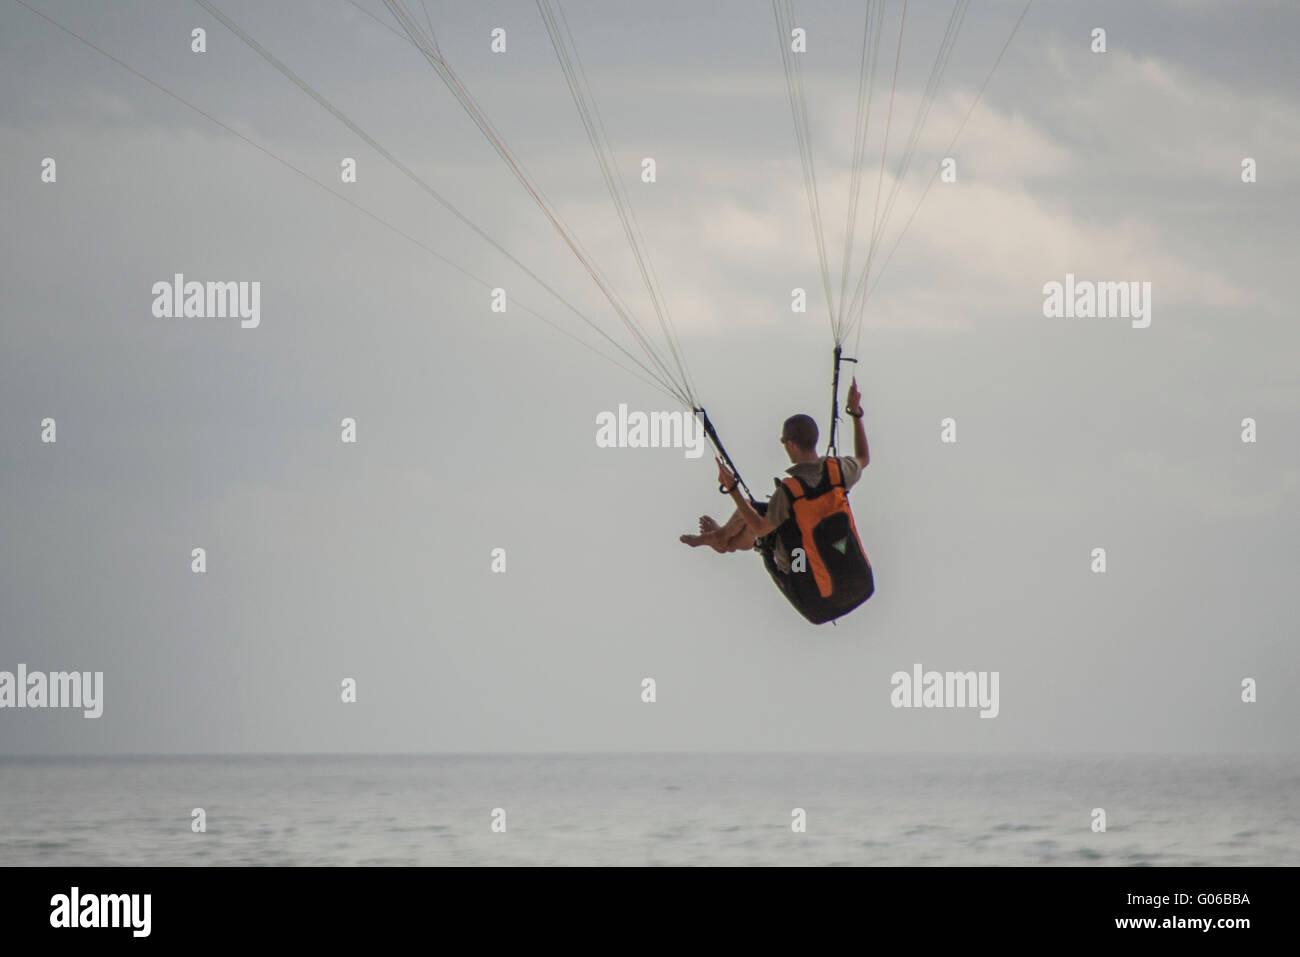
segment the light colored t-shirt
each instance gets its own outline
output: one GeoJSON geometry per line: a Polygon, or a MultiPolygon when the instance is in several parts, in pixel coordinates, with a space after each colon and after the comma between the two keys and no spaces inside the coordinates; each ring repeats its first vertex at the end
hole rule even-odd
{"type": "MultiPolygon", "coordinates": [[[[789,494],[783,486],[775,490],[769,501],[765,518],[775,526],[779,526],[792,514],[789,494]]],[[[824,457],[816,462],[797,462],[786,470],[787,474],[812,486],[819,484],[826,459],[824,457]]],[[[862,469],[857,459],[850,456],[841,456],[836,458],[840,466],[841,476],[846,492],[860,479],[862,469]]],[[[789,556],[779,537],[774,542],[773,559],[782,572],[789,572],[789,556]]]]}

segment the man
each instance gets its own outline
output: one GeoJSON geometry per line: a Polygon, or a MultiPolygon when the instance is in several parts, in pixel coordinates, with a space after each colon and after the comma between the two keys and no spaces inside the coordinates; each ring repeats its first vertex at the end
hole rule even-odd
{"type": "MultiPolygon", "coordinates": [[[[758,547],[756,540],[767,537],[790,517],[792,508],[788,491],[783,486],[776,489],[767,505],[765,514],[760,514],[740,491],[735,477],[721,460],[717,460],[721,485],[729,491],[737,509],[723,526],[707,515],[700,518],[700,535],[681,535],[680,540],[693,547],[706,545],[721,553],[749,550],[758,547]]],[[[820,481],[826,459],[817,454],[818,431],[815,421],[807,415],[795,415],[785,421],[780,440],[792,464],[786,474],[814,486],[820,481]]],[[[854,378],[846,398],[846,412],[854,421],[854,456],[837,458],[845,491],[854,485],[869,462],[869,450],[862,417],[861,396],[854,378]]],[[[790,572],[789,555],[779,536],[773,547],[773,559],[782,572],[790,572]]]]}

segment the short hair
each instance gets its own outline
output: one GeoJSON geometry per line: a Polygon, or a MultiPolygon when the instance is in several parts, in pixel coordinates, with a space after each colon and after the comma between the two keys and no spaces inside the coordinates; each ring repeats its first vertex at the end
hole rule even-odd
{"type": "Polygon", "coordinates": [[[785,420],[783,427],[783,438],[792,442],[795,446],[804,451],[812,451],[816,449],[819,437],[819,432],[815,420],[810,416],[803,414],[796,414],[785,420]]]}

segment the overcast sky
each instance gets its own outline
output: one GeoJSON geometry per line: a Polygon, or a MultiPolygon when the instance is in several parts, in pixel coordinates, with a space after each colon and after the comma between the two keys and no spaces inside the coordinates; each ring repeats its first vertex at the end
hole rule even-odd
{"type": "MultiPolygon", "coordinates": [[[[878,594],[836,626],[811,627],[784,602],[753,555],[718,556],[677,542],[703,512],[726,517],[711,461],[670,449],[597,449],[595,416],[608,409],[671,410],[670,400],[513,306],[514,296],[582,335],[567,311],[195,4],[30,0],[36,8],[513,297],[507,314],[492,314],[484,287],[21,7],[0,1],[0,289],[0,669],[104,671],[104,713],[0,710],[0,753],[637,750],[1289,751],[1299,725],[1300,333],[1295,314],[1300,123],[1294,58],[1300,11],[1293,3],[1035,3],[957,145],[958,181],[932,189],[867,308],[858,365],[873,459],[852,499],[878,594]],[[261,324],[153,317],[151,285],[180,272],[192,279],[261,281],[261,324]],[[924,668],[1000,672],[1000,714],[892,709],[890,674],[924,668]],[[1066,276],[1152,283],[1152,323],[1043,318],[1043,285],[1066,276]],[[359,160],[359,183],[338,183],[343,156],[359,160]],[[190,30],[208,30],[208,53],[190,53],[190,30]],[[1259,703],[1239,702],[1245,677],[1258,679],[1259,703]],[[357,445],[339,441],[343,417],[358,421],[357,445]],[[42,158],[57,160],[57,185],[40,183],[42,158]],[[1090,52],[1092,28],[1107,29],[1108,53],[1090,52]],[[1258,161],[1258,183],[1241,183],[1242,158],[1258,161]],[[1242,418],[1258,421],[1258,443],[1241,443],[1242,418]],[[207,573],[190,572],[192,548],[207,549],[207,573]],[[358,703],[340,702],[340,681],[357,680],[358,703]],[[39,441],[44,418],[57,419],[57,444],[39,441]],[[641,703],[642,678],[657,680],[658,702],[641,703]],[[943,418],[956,419],[958,442],[940,443],[943,418]],[[1107,549],[1108,572],[1089,570],[1095,547],[1107,549]],[[507,572],[489,569],[495,547],[507,549],[507,572]]],[[[786,465],[776,438],[786,415],[807,411],[826,427],[831,340],[772,12],[765,2],[564,4],[701,396],[755,491],[786,465]],[[809,289],[808,313],[790,313],[791,288],[809,289]],[[644,156],[659,166],[653,186],[636,177],[644,156]]],[[[220,8],[614,336],[621,328],[585,272],[378,1],[274,4],[219,0],[220,8]]],[[[443,53],[633,307],[651,315],[611,204],[535,5],[434,2],[428,7],[443,53]],[[489,52],[492,28],[507,29],[507,53],[489,52]]],[[[836,285],[847,203],[861,17],[858,3],[801,3],[809,120],[836,285]]],[[[1010,0],[972,4],[887,235],[902,225],[1023,6],[1010,0]]],[[[909,8],[891,139],[891,172],[938,47],[949,4],[909,8]]],[[[883,130],[873,119],[862,217],[871,214],[883,130]]],[[[901,4],[890,4],[881,49],[891,69],[901,4]]]]}

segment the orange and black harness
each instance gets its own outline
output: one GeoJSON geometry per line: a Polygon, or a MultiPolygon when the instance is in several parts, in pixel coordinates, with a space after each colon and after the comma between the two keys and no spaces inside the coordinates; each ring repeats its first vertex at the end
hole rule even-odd
{"type": "Polygon", "coordinates": [[[848,502],[839,461],[834,456],[825,458],[820,481],[814,486],[792,476],[776,483],[790,498],[791,514],[780,526],[760,543],[765,565],[776,583],[798,611],[811,621],[818,624],[838,618],[865,602],[875,592],[871,565],[862,546],[848,502]],[[778,539],[791,558],[789,571],[782,570],[775,562],[774,549],[778,539]]]}

